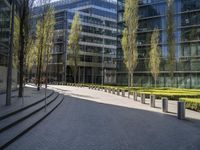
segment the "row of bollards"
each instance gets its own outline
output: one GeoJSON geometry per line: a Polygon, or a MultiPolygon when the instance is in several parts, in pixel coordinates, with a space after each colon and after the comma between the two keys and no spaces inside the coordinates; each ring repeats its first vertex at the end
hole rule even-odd
{"type": "MultiPolygon", "coordinates": [[[[89,86],[89,89],[93,89],[95,90],[102,91],[118,95],[119,96],[125,97],[125,95],[126,91],[124,90],[109,88],[105,88],[104,86],[104,88],[93,86],[89,86]]],[[[185,118],[185,102],[178,101],[177,104],[177,118],[181,120],[184,120],[185,118]]],[[[137,93],[136,91],[134,92],[133,93],[133,100],[136,101],[138,100],[138,96],[142,97],[141,98],[141,103],[144,104],[145,104],[145,101],[146,97],[145,93],[137,93]]],[[[166,97],[162,97],[161,99],[162,107],[162,111],[165,113],[169,112],[168,111],[168,98],[166,97]]],[[[151,107],[155,108],[156,106],[156,96],[154,95],[150,95],[150,107],[151,107]]],[[[129,91],[128,92],[128,98],[130,98],[130,94],[131,95],[129,91]]]]}
{"type": "MultiPolygon", "coordinates": [[[[67,83],[67,84],[65,84],[65,85],[67,85],[67,86],[74,86],[74,87],[84,87],[84,84],[67,83]]],[[[92,88],[89,86],[89,88],[92,88]]],[[[63,84],[64,85],[64,84],[63,84]]]]}

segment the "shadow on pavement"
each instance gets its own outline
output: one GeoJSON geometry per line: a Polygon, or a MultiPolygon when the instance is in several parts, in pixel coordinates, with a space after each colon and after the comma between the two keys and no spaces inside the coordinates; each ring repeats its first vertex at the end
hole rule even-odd
{"type": "Polygon", "coordinates": [[[56,149],[60,150],[64,149],[71,150],[199,150],[200,144],[199,140],[200,138],[200,120],[190,121],[191,120],[182,121],[173,116],[166,114],[131,108],[124,107],[106,103],[106,100],[102,103],[91,100],[84,99],[71,96],[65,96],[65,99],[60,107],[53,113],[37,126],[9,147],[9,149],[36,149],[39,147],[42,149],[54,150],[56,149]]]}

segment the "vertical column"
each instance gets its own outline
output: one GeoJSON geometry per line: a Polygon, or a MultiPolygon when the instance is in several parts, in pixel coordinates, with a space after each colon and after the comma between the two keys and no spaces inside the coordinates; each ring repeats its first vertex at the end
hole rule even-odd
{"type": "Polygon", "coordinates": [[[14,34],[13,36],[14,30],[14,1],[12,1],[12,6],[11,10],[12,8],[11,12],[12,10],[11,19],[11,24],[10,39],[10,45],[8,61],[7,76],[7,82],[6,97],[6,105],[11,105],[11,100],[12,84],[12,61],[13,57],[12,59],[13,53],[13,38],[14,34]]]}

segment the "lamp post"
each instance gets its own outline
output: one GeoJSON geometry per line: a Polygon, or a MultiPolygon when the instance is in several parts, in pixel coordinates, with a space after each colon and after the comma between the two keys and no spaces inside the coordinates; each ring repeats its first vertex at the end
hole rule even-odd
{"type": "Polygon", "coordinates": [[[86,44],[84,47],[84,64],[83,77],[83,82],[85,85],[85,60],[86,48],[86,44]]]}
{"type": "Polygon", "coordinates": [[[104,33],[104,28],[102,31],[103,43],[102,56],[102,75],[101,84],[104,85],[104,58],[105,46],[104,48],[105,44],[104,33]]]}

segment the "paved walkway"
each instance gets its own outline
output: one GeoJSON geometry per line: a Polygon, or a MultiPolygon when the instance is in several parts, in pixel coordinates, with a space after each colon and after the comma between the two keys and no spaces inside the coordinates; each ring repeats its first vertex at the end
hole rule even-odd
{"type": "MultiPolygon", "coordinates": [[[[199,150],[200,144],[200,120],[196,119],[183,121],[179,120],[172,114],[163,114],[160,109],[149,108],[149,105],[144,105],[130,99],[99,91],[90,90],[87,88],[82,88],[58,86],[53,86],[65,93],[65,100],[59,108],[37,126],[14,143],[7,148],[10,150],[14,150],[18,149],[23,150],[199,150]]],[[[198,119],[199,113],[196,113],[198,119]]]]}
{"type": "MultiPolygon", "coordinates": [[[[24,89],[24,99],[18,97],[18,91],[16,91],[12,92],[11,105],[9,106],[5,106],[6,100],[6,94],[0,94],[0,116],[1,116],[8,113],[18,109],[24,107],[37,101],[45,97],[44,90],[42,87],[40,91],[37,91],[36,87],[31,85],[26,85],[26,87],[24,89]]],[[[51,90],[47,90],[47,96],[53,91],[51,90]]]]}

